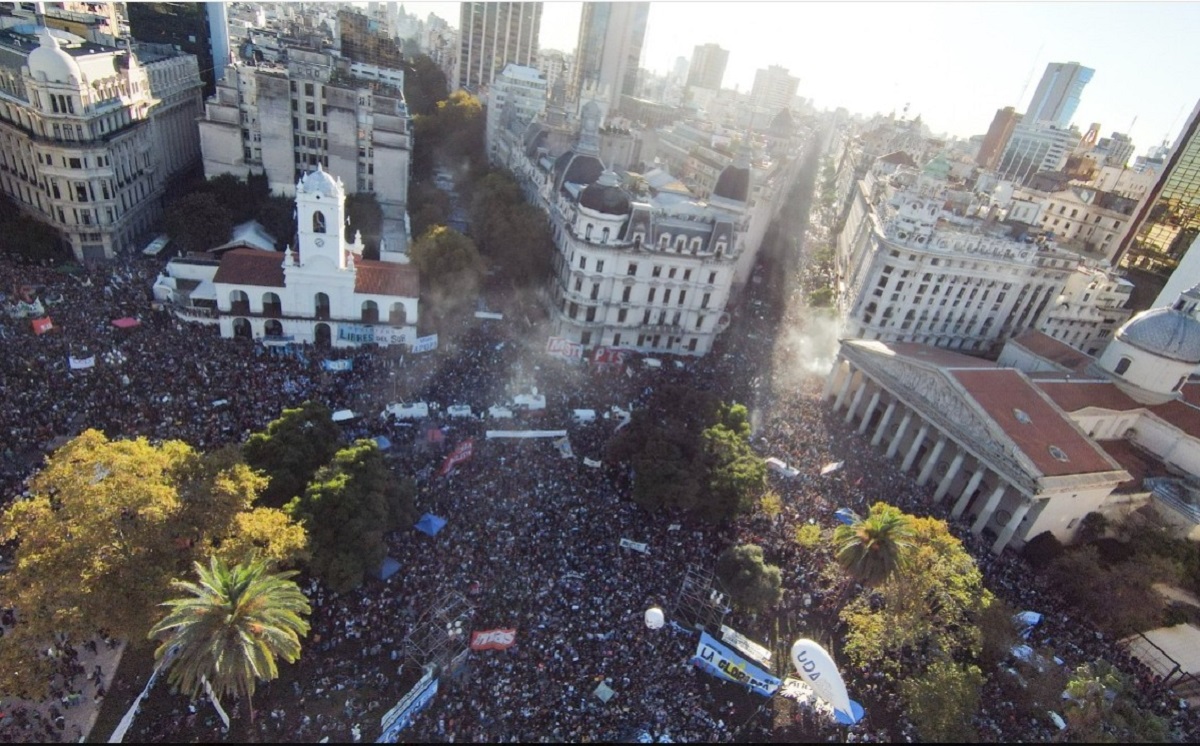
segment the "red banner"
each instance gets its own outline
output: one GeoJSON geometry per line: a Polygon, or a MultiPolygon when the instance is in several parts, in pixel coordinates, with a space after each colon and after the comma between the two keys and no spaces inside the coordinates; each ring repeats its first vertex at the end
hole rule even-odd
{"type": "Polygon", "coordinates": [[[32,327],[35,334],[40,335],[55,328],[49,316],[32,320],[32,327]]]}
{"type": "Polygon", "coordinates": [[[466,439],[459,444],[446,458],[439,472],[439,476],[444,476],[450,472],[455,466],[470,459],[473,453],[473,439],[466,439]]]}
{"type": "Polygon", "coordinates": [[[470,647],[474,650],[506,650],[515,643],[516,628],[510,629],[496,629],[472,632],[470,647]]]}

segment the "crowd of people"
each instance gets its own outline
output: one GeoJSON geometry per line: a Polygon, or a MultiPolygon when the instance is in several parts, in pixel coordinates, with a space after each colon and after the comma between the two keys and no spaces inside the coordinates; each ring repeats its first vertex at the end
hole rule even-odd
{"type": "MultiPolygon", "coordinates": [[[[461,612],[464,626],[447,631],[446,649],[465,650],[472,630],[516,629],[515,644],[506,650],[475,651],[442,671],[437,695],[402,735],[403,740],[544,741],[627,740],[634,736],[664,741],[767,740],[778,725],[762,707],[766,700],[712,677],[689,663],[698,639],[684,624],[650,631],[641,619],[651,605],[673,612],[688,567],[712,569],[720,550],[735,542],[757,542],[783,571],[784,596],[777,613],[786,635],[830,638],[836,631],[826,557],[795,542],[795,528],[807,522],[828,529],[839,506],[862,510],[880,499],[919,514],[942,511],[916,483],[839,422],[819,400],[820,378],[798,374],[797,342],[772,333],[767,314],[747,309],[714,355],[658,369],[636,364],[600,372],[547,357],[534,334],[517,321],[485,321],[443,338],[439,351],[418,356],[394,350],[348,352],[220,339],[215,329],[183,324],[165,310],[152,310],[149,289],[156,267],[136,263],[64,272],[0,263],[7,301],[29,294],[56,301],[46,307],[55,329],[34,335],[28,319],[0,319],[7,354],[0,359],[0,383],[8,402],[0,481],[6,499],[20,494],[47,449],[92,426],[114,436],[182,439],[203,450],[241,441],[289,407],[310,399],[363,415],[345,426],[347,438],[387,435],[392,443],[390,461],[398,476],[420,475],[417,508],[448,521],[436,536],[404,529],[389,536],[389,555],[400,563],[399,573],[338,596],[310,578],[303,585],[314,609],[302,659],[256,695],[258,737],[267,740],[373,740],[384,714],[422,674],[422,653],[407,640],[449,606],[461,612]],[[573,424],[567,414],[575,408],[638,410],[659,385],[686,383],[750,405],[756,450],[802,469],[794,480],[772,480],[785,505],[779,518],[750,515],[724,526],[703,525],[685,515],[648,515],[628,499],[623,468],[605,460],[605,444],[619,425],[612,418],[573,424]],[[537,387],[548,406],[499,427],[567,429],[572,457],[547,439],[486,439],[486,421],[445,417],[447,406],[464,403],[478,413],[537,387]],[[397,401],[432,401],[439,440],[418,424],[379,417],[386,404],[397,401]],[[443,477],[437,473],[449,449],[474,437],[473,457],[443,477]],[[330,357],[350,357],[352,370],[332,372],[321,364],[330,357]],[[94,357],[96,366],[72,371],[67,359],[94,357]],[[139,327],[119,330],[111,320],[136,317],[139,327]],[[835,475],[819,475],[822,464],[846,462],[835,475]],[[621,538],[647,546],[647,552],[621,547],[621,538]],[[596,694],[602,684],[615,694],[606,701],[596,694]]],[[[1178,736],[1200,738],[1197,719],[1115,644],[1047,595],[1015,554],[994,556],[960,523],[951,524],[981,565],[988,587],[1015,606],[1045,613],[1031,644],[1051,646],[1069,668],[1101,657],[1144,681],[1143,704],[1170,719],[1178,736]]],[[[791,708],[787,737],[801,740],[875,742],[917,739],[896,693],[876,671],[845,669],[848,689],[868,710],[856,726],[838,726],[808,699],[791,708]]],[[[229,739],[211,705],[186,701],[159,685],[130,730],[130,740],[159,742],[229,739]]],[[[1048,718],[1016,718],[991,677],[976,726],[987,740],[1051,740],[1058,731],[1048,718]]],[[[0,737],[47,741],[71,736],[60,729],[23,730],[0,719],[0,737]]],[[[726,622],[760,641],[773,635],[765,620],[734,613],[726,622]]],[[[109,692],[128,702],[143,684],[118,677],[109,692]]],[[[68,684],[82,690],[79,667],[64,666],[68,684]]],[[[244,715],[245,703],[228,703],[232,716],[244,715]]]]}

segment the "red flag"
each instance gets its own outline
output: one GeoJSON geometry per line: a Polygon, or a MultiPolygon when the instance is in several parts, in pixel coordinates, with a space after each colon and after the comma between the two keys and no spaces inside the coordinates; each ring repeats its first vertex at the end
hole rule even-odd
{"type": "Polygon", "coordinates": [[[445,476],[457,465],[468,460],[472,457],[473,449],[473,439],[468,438],[460,443],[446,458],[439,472],[439,476],[445,476]]]}
{"type": "Polygon", "coordinates": [[[40,335],[54,328],[52,321],[49,316],[32,320],[32,327],[35,334],[40,335]]]}
{"type": "Polygon", "coordinates": [[[473,631],[470,646],[471,650],[504,650],[512,646],[515,642],[516,628],[509,629],[496,629],[480,631],[473,631]]]}

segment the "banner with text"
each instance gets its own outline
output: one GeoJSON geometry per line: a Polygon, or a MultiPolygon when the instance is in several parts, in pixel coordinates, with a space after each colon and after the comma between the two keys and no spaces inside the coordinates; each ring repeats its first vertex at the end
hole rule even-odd
{"type": "Polygon", "coordinates": [[[472,632],[470,647],[473,650],[505,650],[515,644],[516,628],[509,629],[496,629],[472,632]]]}
{"type": "Polygon", "coordinates": [[[33,319],[31,323],[33,331],[36,335],[40,335],[53,329],[54,327],[53,323],[50,317],[47,316],[42,318],[33,319]]]}
{"type": "Polygon", "coordinates": [[[649,549],[647,543],[635,542],[621,537],[620,542],[620,547],[634,550],[644,554],[649,554],[649,549]]]}
{"type": "Polygon", "coordinates": [[[416,353],[431,351],[437,349],[438,345],[438,334],[433,334],[417,338],[410,347],[411,352],[416,353]]]}
{"type": "Polygon", "coordinates": [[[781,684],[781,680],[763,670],[758,666],[742,657],[735,651],[704,632],[701,636],[696,653],[691,662],[715,677],[745,686],[750,690],[767,697],[772,696],[781,684]]]}
{"type": "Polygon", "coordinates": [[[328,371],[340,372],[341,371],[351,371],[353,368],[353,360],[349,359],[343,360],[327,360],[323,361],[323,368],[328,371]]]}
{"type": "Polygon", "coordinates": [[[583,345],[578,343],[571,342],[565,338],[557,337],[551,337],[548,339],[546,353],[552,356],[571,361],[581,361],[583,358],[583,345]]]}
{"type": "Polygon", "coordinates": [[[439,472],[439,476],[444,476],[454,469],[457,465],[471,459],[473,452],[473,439],[468,438],[460,443],[446,458],[439,472]]]}
{"type": "Polygon", "coordinates": [[[409,726],[416,715],[427,706],[437,692],[438,688],[438,679],[433,677],[433,667],[428,667],[424,675],[414,688],[381,718],[382,733],[376,743],[396,743],[401,730],[409,726]]]}
{"type": "Polygon", "coordinates": [[[73,370],[79,370],[88,369],[94,367],[96,363],[96,358],[94,355],[86,358],[77,358],[73,356],[69,356],[69,367],[73,370]]]}

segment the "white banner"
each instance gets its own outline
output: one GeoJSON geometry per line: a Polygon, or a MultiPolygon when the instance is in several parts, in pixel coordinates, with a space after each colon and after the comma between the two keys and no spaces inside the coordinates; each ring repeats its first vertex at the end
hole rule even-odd
{"type": "Polygon", "coordinates": [[[328,371],[350,371],[353,367],[353,360],[349,359],[345,359],[343,360],[327,360],[323,361],[323,368],[328,371]]]}
{"type": "Polygon", "coordinates": [[[585,457],[584,456],[583,461],[584,465],[593,468],[599,468],[602,466],[602,462],[585,457]]]}
{"type": "Polygon", "coordinates": [[[478,311],[474,313],[475,318],[494,320],[503,320],[503,314],[494,312],[478,311]]]}
{"type": "Polygon", "coordinates": [[[75,370],[89,369],[95,366],[96,360],[94,355],[87,358],[77,358],[70,355],[68,360],[70,369],[75,370]]]}
{"type": "Polygon", "coordinates": [[[430,351],[437,349],[438,345],[438,334],[433,334],[423,337],[417,338],[412,344],[410,350],[415,353],[430,351]]]}
{"type": "Polygon", "coordinates": [[[571,361],[581,361],[583,357],[583,345],[578,343],[571,342],[565,338],[557,337],[551,337],[548,339],[546,351],[548,355],[571,361]]]}
{"type": "Polygon", "coordinates": [[[574,457],[569,440],[565,435],[552,443],[557,448],[560,453],[560,456],[565,459],[570,459],[574,457]]]}
{"type": "Polygon", "coordinates": [[[635,542],[621,537],[620,542],[620,547],[634,550],[644,554],[649,554],[649,549],[647,543],[635,542]]]}
{"type": "Polygon", "coordinates": [[[514,438],[518,439],[535,438],[559,438],[567,435],[566,430],[488,430],[485,433],[487,439],[502,438],[514,438]]]}

